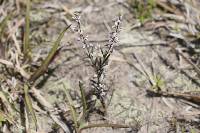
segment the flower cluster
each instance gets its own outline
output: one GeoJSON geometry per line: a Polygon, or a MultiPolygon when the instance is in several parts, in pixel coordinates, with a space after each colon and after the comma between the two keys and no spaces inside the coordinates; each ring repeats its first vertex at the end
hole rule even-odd
{"type": "Polygon", "coordinates": [[[107,52],[112,52],[113,50],[113,48],[114,44],[118,43],[119,39],[118,38],[118,33],[120,32],[121,28],[122,16],[119,16],[112,27],[113,29],[113,30],[110,34],[109,41],[107,45],[109,47],[109,51],[107,52]]]}
{"type": "Polygon", "coordinates": [[[88,44],[88,40],[87,35],[84,35],[82,30],[81,27],[80,15],[76,13],[73,18],[75,21],[76,22],[76,26],[73,28],[75,32],[77,32],[79,36],[79,38],[78,40],[83,44],[83,48],[86,49],[86,54],[90,61],[91,65],[93,68],[95,72],[95,76],[90,80],[92,89],[97,97],[97,98],[101,100],[102,103],[104,103],[104,98],[106,95],[107,90],[104,83],[103,84],[103,80],[105,76],[105,67],[108,63],[109,58],[111,54],[113,51],[114,46],[118,41],[118,33],[120,32],[121,28],[122,16],[119,16],[115,21],[113,27],[112,25],[113,30],[110,34],[108,43],[105,45],[105,49],[101,48],[101,55],[103,56],[94,56],[94,52],[96,52],[97,51],[93,51],[96,49],[94,45],[89,43],[88,44]]]}
{"type": "Polygon", "coordinates": [[[82,46],[85,50],[86,48],[87,55],[90,59],[92,58],[94,50],[94,45],[90,43],[88,43],[88,36],[83,34],[83,32],[81,26],[81,20],[80,22],[81,16],[77,13],[75,13],[73,19],[75,20],[76,24],[77,25],[73,27],[73,30],[78,33],[79,36],[78,41],[79,41],[84,45],[82,46]]]}

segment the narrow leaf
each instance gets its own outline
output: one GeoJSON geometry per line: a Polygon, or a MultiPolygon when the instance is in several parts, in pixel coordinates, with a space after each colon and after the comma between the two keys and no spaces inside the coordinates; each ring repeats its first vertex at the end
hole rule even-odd
{"type": "Polygon", "coordinates": [[[26,84],[24,86],[25,102],[26,107],[27,105],[28,113],[29,111],[31,115],[35,125],[35,126],[37,130],[37,121],[36,116],[34,110],[32,106],[32,102],[28,93],[29,86],[26,84]]]}
{"type": "Polygon", "coordinates": [[[77,116],[75,108],[73,102],[69,93],[69,91],[66,87],[64,83],[63,84],[63,88],[64,86],[66,96],[70,106],[70,109],[72,116],[75,126],[76,130],[77,130],[79,126],[78,125],[77,116]]]}
{"type": "Polygon", "coordinates": [[[85,92],[83,88],[83,84],[80,82],[79,81],[79,86],[81,94],[81,100],[83,107],[83,115],[84,119],[85,119],[87,111],[87,104],[86,99],[85,92]]]}
{"type": "Polygon", "coordinates": [[[23,51],[24,55],[29,55],[30,49],[29,34],[30,36],[30,0],[27,0],[26,6],[26,10],[25,25],[24,39],[23,46],[23,51]]]}
{"type": "Polygon", "coordinates": [[[60,43],[62,38],[63,38],[64,34],[68,29],[70,27],[69,25],[66,29],[61,32],[53,46],[51,50],[46,58],[43,62],[41,66],[35,71],[29,80],[32,81],[34,81],[42,75],[48,67],[51,61],[54,56],[55,55],[60,43]]]}

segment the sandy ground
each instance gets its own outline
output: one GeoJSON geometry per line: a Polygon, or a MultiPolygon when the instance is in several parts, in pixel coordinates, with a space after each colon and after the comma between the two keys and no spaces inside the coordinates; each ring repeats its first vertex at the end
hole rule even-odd
{"type": "MultiPolygon", "coordinates": [[[[137,131],[131,129],[99,128],[95,128],[82,131],[88,133],[124,133],[128,132],[151,133],[184,132],[190,132],[194,131],[199,132],[199,122],[198,115],[193,114],[200,111],[197,104],[181,99],[158,96],[148,95],[147,90],[153,88],[149,81],[148,77],[144,74],[144,70],[150,74],[153,79],[160,77],[162,83],[161,85],[162,91],[173,92],[178,92],[199,91],[199,87],[200,82],[196,75],[195,71],[191,67],[180,55],[177,55],[169,45],[175,45],[178,47],[183,48],[178,41],[170,42],[167,36],[169,32],[158,28],[159,36],[151,26],[155,24],[150,22],[143,26],[134,28],[138,24],[138,20],[134,18],[134,14],[125,6],[127,3],[121,0],[123,4],[114,0],[47,0],[45,1],[37,2],[32,5],[31,18],[31,41],[34,47],[33,51],[36,53],[40,52],[41,57],[45,57],[50,49],[52,43],[57,37],[61,30],[65,28],[67,24],[73,23],[71,16],[75,11],[81,11],[81,19],[84,31],[88,36],[90,42],[96,44],[104,44],[107,40],[113,23],[113,19],[120,13],[123,17],[122,30],[119,36],[119,44],[116,45],[107,67],[105,81],[109,91],[107,98],[110,102],[107,108],[107,113],[105,117],[95,113],[91,114],[91,118],[90,122],[98,123],[100,121],[131,125],[137,125],[137,131]]],[[[51,103],[61,109],[67,110],[68,106],[66,106],[65,97],[63,90],[62,81],[70,89],[72,94],[78,91],[78,82],[82,80],[87,91],[89,84],[89,79],[93,76],[93,71],[85,58],[84,50],[81,43],[77,41],[77,35],[70,30],[65,35],[61,42],[62,50],[56,59],[49,68],[58,67],[44,84],[37,87],[42,91],[45,98],[51,103]]],[[[49,118],[41,114],[36,112],[41,131],[46,132],[54,132],[52,129],[54,122],[49,118]]],[[[65,113],[63,117],[66,122],[70,122],[69,114],[65,113]]],[[[19,21],[22,18],[17,16],[15,19],[19,21]]],[[[8,2],[7,7],[13,7],[8,2]]],[[[18,12],[23,14],[23,8],[18,12]]],[[[56,132],[63,132],[56,129],[56,132]]]]}

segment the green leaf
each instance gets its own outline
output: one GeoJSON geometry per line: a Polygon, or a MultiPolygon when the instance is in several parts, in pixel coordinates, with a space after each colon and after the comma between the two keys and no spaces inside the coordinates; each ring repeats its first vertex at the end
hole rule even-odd
{"type": "Polygon", "coordinates": [[[24,39],[23,46],[23,51],[24,55],[29,56],[30,54],[30,44],[29,40],[30,30],[30,2],[31,4],[30,0],[27,0],[26,6],[26,10],[25,25],[24,39]]]}
{"type": "Polygon", "coordinates": [[[54,56],[55,55],[60,43],[62,38],[63,38],[64,34],[69,28],[70,27],[69,25],[66,29],[61,32],[53,46],[51,50],[46,58],[43,62],[41,66],[35,71],[29,80],[29,81],[33,82],[38,78],[45,72],[48,67],[54,56]]]}
{"type": "Polygon", "coordinates": [[[151,8],[154,8],[156,5],[156,1],[154,0],[148,0],[148,6],[149,4],[151,8]]]}
{"type": "Polygon", "coordinates": [[[34,110],[32,106],[32,102],[28,93],[29,88],[28,84],[25,84],[24,87],[25,100],[25,104],[28,110],[28,113],[29,111],[31,115],[35,125],[35,126],[37,130],[37,121],[36,116],[34,110]]]}
{"type": "Polygon", "coordinates": [[[66,87],[64,83],[63,84],[63,85],[67,99],[69,103],[70,107],[71,114],[73,119],[73,121],[75,125],[76,130],[78,130],[79,126],[78,120],[77,119],[77,115],[73,102],[71,97],[69,93],[69,91],[66,87]]]}
{"type": "Polygon", "coordinates": [[[87,111],[87,104],[86,99],[85,92],[83,88],[83,84],[80,82],[79,81],[79,86],[81,94],[81,100],[83,107],[83,118],[85,119],[87,111]]]}

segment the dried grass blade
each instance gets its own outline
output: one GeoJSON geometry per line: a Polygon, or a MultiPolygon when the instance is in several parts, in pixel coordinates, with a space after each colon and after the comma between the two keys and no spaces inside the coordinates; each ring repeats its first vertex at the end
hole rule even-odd
{"type": "Polygon", "coordinates": [[[13,118],[8,114],[6,114],[2,111],[0,109],[0,114],[1,118],[2,118],[8,121],[9,123],[14,124],[15,122],[13,118]]]}
{"type": "Polygon", "coordinates": [[[51,50],[46,58],[43,62],[41,66],[35,71],[29,80],[32,81],[34,81],[42,75],[45,71],[52,60],[52,59],[56,53],[56,52],[58,48],[62,38],[63,38],[64,34],[69,28],[70,27],[69,25],[66,29],[61,32],[53,46],[51,50]]]}
{"type": "Polygon", "coordinates": [[[125,125],[119,124],[105,123],[91,124],[93,123],[89,124],[87,124],[87,125],[79,129],[78,133],[81,133],[83,130],[93,128],[103,127],[116,128],[132,128],[137,131],[140,127],[141,126],[137,124],[135,125],[125,125]]]}
{"type": "Polygon", "coordinates": [[[0,38],[1,38],[6,27],[7,23],[7,22],[11,16],[11,14],[8,15],[4,18],[0,24],[0,38]]]}
{"type": "Polygon", "coordinates": [[[8,106],[8,108],[10,111],[12,115],[13,116],[14,116],[14,112],[18,112],[18,111],[15,107],[14,105],[9,102],[8,94],[7,94],[3,91],[1,89],[0,94],[0,98],[2,99],[3,103],[5,103],[6,106],[8,106]]]}
{"type": "Polygon", "coordinates": [[[152,95],[153,94],[157,94],[159,96],[171,97],[178,98],[190,101],[191,102],[198,103],[199,105],[200,101],[200,96],[197,96],[192,94],[188,94],[173,92],[161,91],[147,90],[147,94],[148,93],[152,95]]]}

